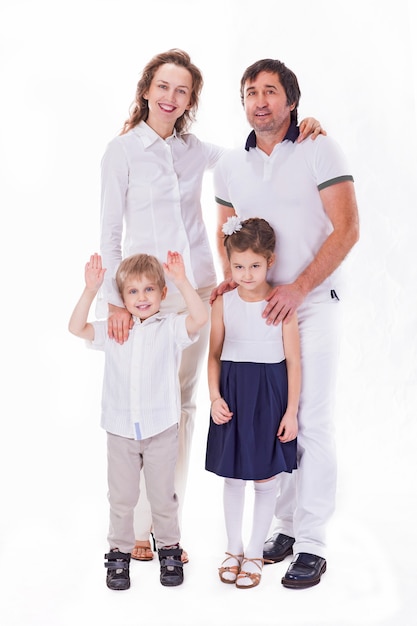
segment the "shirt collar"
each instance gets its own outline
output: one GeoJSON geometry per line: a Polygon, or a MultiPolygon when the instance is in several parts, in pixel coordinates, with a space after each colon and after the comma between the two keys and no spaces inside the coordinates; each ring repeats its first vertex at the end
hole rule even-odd
{"type": "MultiPolygon", "coordinates": [[[[285,136],[282,141],[288,140],[294,143],[299,135],[299,128],[294,120],[292,120],[285,136]]],[[[255,148],[257,144],[256,139],[256,134],[253,129],[246,140],[245,149],[247,152],[251,148],[255,148]]]]}
{"type": "Polygon", "coordinates": [[[166,317],[166,314],[162,313],[159,311],[150,317],[142,321],[141,321],[139,317],[133,315],[134,319],[134,325],[139,325],[139,326],[151,324],[160,321],[166,317]]]}
{"type": "MultiPolygon", "coordinates": [[[[143,120],[132,129],[133,133],[134,132],[140,137],[143,143],[145,148],[147,148],[154,144],[157,141],[163,139],[143,120]]],[[[173,141],[178,140],[183,142],[181,135],[177,133],[176,129],[174,127],[173,134],[166,139],[173,141]]]]}

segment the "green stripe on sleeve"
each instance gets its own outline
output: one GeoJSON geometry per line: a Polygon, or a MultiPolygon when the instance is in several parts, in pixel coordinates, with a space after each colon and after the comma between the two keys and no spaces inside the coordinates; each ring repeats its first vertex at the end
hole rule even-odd
{"type": "Polygon", "coordinates": [[[234,208],[232,203],[226,201],[216,196],[215,197],[216,203],[232,208],[234,208]]]}
{"type": "Polygon", "coordinates": [[[319,185],[318,184],[318,189],[321,190],[338,183],[348,181],[354,181],[353,176],[349,175],[343,175],[345,176],[340,176],[329,180],[324,182],[319,185]]]}

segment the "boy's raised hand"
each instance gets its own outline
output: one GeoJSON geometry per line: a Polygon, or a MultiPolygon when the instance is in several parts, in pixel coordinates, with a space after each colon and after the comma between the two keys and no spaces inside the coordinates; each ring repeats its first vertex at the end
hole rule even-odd
{"type": "Polygon", "coordinates": [[[179,252],[168,251],[166,264],[164,262],[163,266],[166,276],[174,282],[183,280],[185,277],[185,268],[182,256],[179,252]]]}
{"type": "Polygon", "coordinates": [[[96,253],[90,256],[90,261],[86,263],[85,270],[85,278],[86,288],[93,291],[97,291],[101,286],[103,282],[106,269],[102,267],[102,263],[101,256],[96,253]]]}

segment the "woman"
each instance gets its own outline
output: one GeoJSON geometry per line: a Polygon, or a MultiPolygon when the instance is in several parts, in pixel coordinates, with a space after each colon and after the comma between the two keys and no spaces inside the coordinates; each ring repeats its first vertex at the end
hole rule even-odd
{"type": "MultiPolygon", "coordinates": [[[[101,229],[101,254],[107,271],[102,297],[108,311],[108,334],[121,344],[126,340],[131,322],[131,316],[123,306],[115,284],[115,273],[122,258],[140,252],[152,254],[162,261],[170,248],[179,251],[183,257],[187,275],[208,308],[210,294],[216,283],[216,276],[207,233],[203,220],[200,198],[204,173],[213,168],[224,149],[201,141],[195,136],[187,132],[195,117],[203,84],[202,73],[191,61],[187,53],[178,49],[171,49],[152,58],[145,68],[137,85],[135,100],[120,135],[109,143],[102,160],[101,229]]],[[[182,409],[179,430],[179,453],[176,471],[176,487],[181,510],[183,504],[196,406],[197,385],[208,340],[209,327],[201,331],[199,341],[184,351],[180,371],[182,409]]],[[[146,494],[142,491],[135,514],[136,545],[131,557],[140,560],[152,560],[153,554],[149,540],[152,523],[146,494]]],[[[179,312],[185,310],[185,303],[173,284],[168,284],[168,293],[161,310],[179,312]]],[[[314,137],[322,132],[319,123],[311,117],[300,123],[301,140],[313,133],[314,137]]],[[[184,550],[183,561],[189,558],[184,550]]]]}

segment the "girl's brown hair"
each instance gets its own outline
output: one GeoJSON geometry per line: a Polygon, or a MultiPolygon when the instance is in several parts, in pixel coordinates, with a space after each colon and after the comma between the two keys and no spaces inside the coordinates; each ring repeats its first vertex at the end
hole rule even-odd
{"type": "Polygon", "coordinates": [[[233,250],[243,252],[250,249],[255,253],[264,256],[268,261],[275,252],[276,239],[275,232],[268,222],[262,218],[250,218],[241,222],[242,228],[230,235],[226,235],[224,239],[224,243],[229,260],[233,250]]]}

